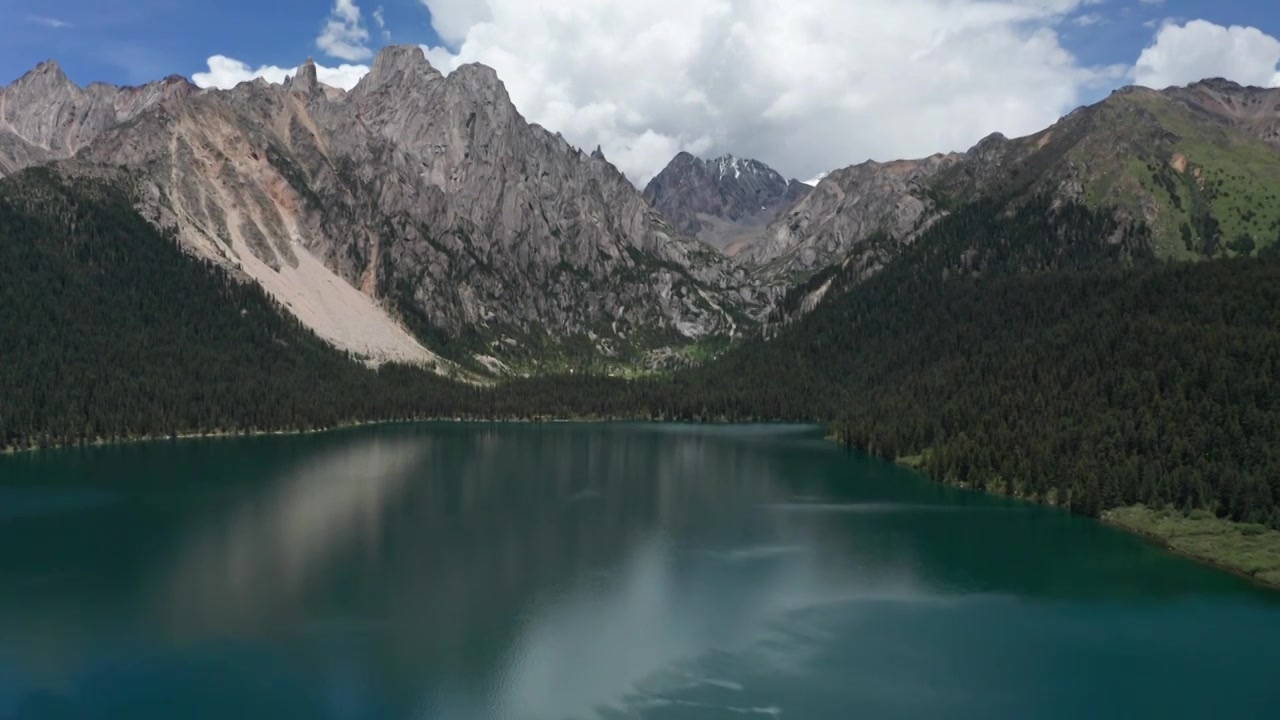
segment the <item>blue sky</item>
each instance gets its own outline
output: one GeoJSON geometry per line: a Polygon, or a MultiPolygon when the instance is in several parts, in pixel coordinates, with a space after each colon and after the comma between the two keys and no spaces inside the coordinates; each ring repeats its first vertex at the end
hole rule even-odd
{"type": "MultiPolygon", "coordinates": [[[[1102,22],[1089,25],[1065,24],[1061,30],[1063,45],[1087,65],[1133,64],[1143,49],[1148,46],[1164,20],[1180,22],[1192,19],[1204,19],[1223,26],[1241,25],[1255,27],[1274,37],[1280,37],[1280,0],[1166,0],[1162,2],[1144,2],[1140,0],[1118,2],[1114,1],[1084,8],[1076,15],[1098,15],[1102,22]]],[[[1095,91],[1094,96],[1106,93],[1095,91]]]]}
{"type": "MultiPolygon", "coordinates": [[[[132,0],[128,2],[105,2],[101,0],[3,0],[0,28],[0,83],[7,84],[45,58],[55,57],[72,79],[82,84],[95,80],[131,85],[175,73],[188,76],[205,68],[205,59],[218,53],[253,65],[292,65],[311,55],[322,57],[314,42],[330,8],[328,0],[220,0],[216,3],[178,0],[132,0]],[[44,21],[55,20],[68,25],[58,27],[44,21]]],[[[1269,0],[1169,0],[1154,2],[1112,0],[1081,9],[1076,15],[1098,15],[1102,21],[1084,27],[1067,22],[1059,27],[1062,43],[1086,65],[1132,64],[1156,31],[1151,25],[1167,18],[1203,18],[1222,25],[1251,25],[1280,38],[1280,2],[1269,0]]],[[[393,41],[438,45],[427,7],[417,0],[383,0],[384,16],[393,41]]],[[[369,43],[373,49],[385,43],[375,32],[369,43]]],[[[361,6],[367,16],[377,6],[366,0],[361,6]]]]}
{"type": "Polygon", "coordinates": [[[887,160],[966,148],[993,130],[1013,136],[1036,132],[1076,106],[1100,99],[1116,87],[1137,82],[1161,88],[1215,75],[1250,84],[1280,85],[1280,0],[733,0],[369,0],[126,0],[0,0],[0,84],[7,84],[46,58],[55,58],[74,81],[138,84],[174,73],[223,88],[258,74],[276,82],[308,56],[316,57],[323,82],[350,87],[359,78],[374,52],[387,41],[435,47],[428,59],[445,71],[474,60],[495,67],[520,112],[584,148],[602,147],[608,159],[641,185],[681,149],[706,157],[727,153],[760,159],[799,179],[866,159],[887,160]]]}
{"type": "Polygon", "coordinates": [[[1075,16],[1098,15],[1102,22],[1084,27],[1069,23],[1060,30],[1065,46],[1074,53],[1086,64],[1132,64],[1142,49],[1149,44],[1160,23],[1165,20],[1206,19],[1220,25],[1240,25],[1256,27],[1280,38],[1280,2],[1271,0],[1169,0],[1154,2],[1113,0],[1082,8],[1075,16]]]}
{"type": "MultiPolygon", "coordinates": [[[[331,3],[326,0],[226,0],[195,2],[188,0],[130,0],[122,3],[105,0],[0,0],[0,83],[6,84],[47,58],[55,58],[71,78],[82,85],[97,80],[121,84],[137,84],[175,73],[187,76],[204,69],[206,58],[219,53],[255,65],[295,65],[309,56],[323,59],[314,42],[326,19],[331,3]],[[51,19],[68,25],[53,28],[51,19]]],[[[437,44],[427,8],[416,0],[385,0],[382,4],[393,41],[437,44]]],[[[375,33],[370,46],[382,45],[382,38],[375,33]]],[[[366,13],[371,13],[377,4],[361,4],[366,13]]]]}

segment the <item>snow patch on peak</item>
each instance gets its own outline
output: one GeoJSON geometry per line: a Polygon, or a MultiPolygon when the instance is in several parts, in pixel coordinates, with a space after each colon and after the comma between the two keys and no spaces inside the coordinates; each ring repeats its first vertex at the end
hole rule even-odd
{"type": "Polygon", "coordinates": [[[825,171],[820,173],[814,177],[808,180],[803,181],[803,183],[812,187],[817,185],[825,178],[830,174],[825,171]]]}
{"type": "Polygon", "coordinates": [[[730,154],[727,154],[718,158],[714,161],[718,167],[718,177],[722,180],[731,170],[735,179],[740,178],[742,170],[742,161],[730,154]]]}

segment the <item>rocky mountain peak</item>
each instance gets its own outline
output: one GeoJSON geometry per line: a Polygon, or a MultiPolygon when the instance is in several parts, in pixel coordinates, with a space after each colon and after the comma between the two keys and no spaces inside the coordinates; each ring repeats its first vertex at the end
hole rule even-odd
{"type": "Polygon", "coordinates": [[[809,188],[801,183],[788,180],[764,163],[727,154],[710,160],[700,159],[687,152],[680,152],[645,188],[645,198],[678,229],[720,249],[737,251],[749,238],[751,231],[760,229],[782,210],[807,193],[809,188]]]}
{"type": "Polygon", "coordinates": [[[55,60],[43,62],[0,91],[0,174],[7,174],[33,164],[69,156],[115,125],[133,118],[147,109],[173,99],[187,97],[200,91],[186,79],[177,75],[170,75],[162,80],[135,87],[120,87],[102,82],[93,82],[83,89],[67,77],[55,60]]]}
{"type": "Polygon", "coordinates": [[[446,77],[444,85],[450,103],[466,107],[467,111],[499,119],[494,122],[505,124],[514,121],[519,114],[511,100],[505,86],[492,68],[478,63],[468,63],[457,68],[446,77]]]}
{"type": "Polygon", "coordinates": [[[369,72],[360,80],[353,92],[357,94],[367,94],[383,88],[401,88],[406,89],[442,77],[441,73],[430,64],[421,47],[414,45],[388,45],[379,51],[369,72]]]}
{"type": "Polygon", "coordinates": [[[18,94],[25,94],[79,91],[82,89],[67,77],[58,63],[53,60],[47,60],[40,63],[34,68],[20,77],[5,89],[5,93],[12,97],[18,94]]]}
{"type": "Polygon", "coordinates": [[[451,73],[449,77],[456,82],[462,82],[472,87],[499,90],[505,93],[505,87],[494,69],[480,63],[468,63],[460,66],[451,73]]]}
{"type": "Polygon", "coordinates": [[[314,93],[320,89],[320,84],[318,80],[316,66],[313,59],[308,57],[306,61],[299,67],[295,76],[287,79],[285,85],[289,91],[297,94],[308,95],[314,93]]]}
{"type": "Polygon", "coordinates": [[[1162,97],[1183,104],[1200,113],[1206,113],[1224,123],[1244,130],[1276,147],[1280,147],[1280,88],[1265,88],[1246,86],[1221,78],[1210,78],[1189,85],[1184,88],[1169,88],[1159,93],[1162,97]]]}
{"type": "Polygon", "coordinates": [[[1137,86],[1118,89],[1100,102],[1076,109],[1040,132],[1012,139],[998,133],[988,135],[963,154],[938,155],[922,160],[860,165],[832,172],[811,194],[770,226],[765,240],[743,259],[766,277],[802,278],[840,257],[869,273],[886,263],[896,247],[909,243],[932,224],[965,203],[982,198],[1026,198],[1045,195],[1060,203],[1082,203],[1114,215],[1120,223],[1141,222],[1148,226],[1156,253],[1172,257],[1213,256],[1256,246],[1258,239],[1274,237],[1280,211],[1268,198],[1280,165],[1280,89],[1248,88],[1218,77],[1159,90],[1137,86]],[[1204,178],[1215,177],[1230,189],[1219,194],[1204,178]]]}
{"type": "Polygon", "coordinates": [[[985,167],[997,168],[1003,165],[1005,156],[1013,149],[1013,143],[1003,133],[994,132],[982,139],[965,153],[979,164],[985,167]]]}
{"type": "Polygon", "coordinates": [[[59,82],[70,82],[63,70],[57,61],[53,59],[49,59],[37,64],[33,69],[23,76],[25,78],[47,78],[59,82]]]}
{"type": "Polygon", "coordinates": [[[1187,87],[1191,89],[1202,88],[1222,92],[1238,92],[1247,88],[1231,80],[1221,77],[1214,77],[1212,78],[1206,78],[1188,85],[1187,87]]]}
{"type": "MultiPolygon", "coordinates": [[[[24,142],[52,153],[70,153],[82,144],[83,134],[78,128],[86,122],[96,127],[100,124],[96,116],[107,110],[106,102],[94,102],[104,97],[100,95],[86,95],[85,91],[68,78],[55,61],[49,60],[42,63],[16,80],[0,93],[0,126],[4,126],[24,142]]],[[[0,157],[0,162],[6,165],[13,164],[0,157]]]]}
{"type": "Polygon", "coordinates": [[[1136,94],[1158,92],[1147,87],[1135,85],[1127,85],[1116,88],[1110,92],[1109,97],[1120,96],[1131,94],[1136,94]]]}
{"type": "Polygon", "coordinates": [[[992,149],[1008,143],[1010,139],[1001,132],[993,132],[980,140],[970,151],[979,153],[988,152],[992,149]]]}

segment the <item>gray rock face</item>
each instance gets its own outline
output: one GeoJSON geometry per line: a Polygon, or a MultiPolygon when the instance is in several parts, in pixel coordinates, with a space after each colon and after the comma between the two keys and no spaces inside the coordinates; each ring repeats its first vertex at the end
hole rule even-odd
{"type": "Polygon", "coordinates": [[[885,163],[869,162],[831,172],[805,197],[770,224],[760,242],[747,250],[743,258],[744,262],[757,266],[764,277],[777,280],[801,278],[844,257],[879,230],[906,242],[939,216],[936,204],[928,192],[928,181],[941,171],[957,163],[963,155],[934,155],[926,159],[885,163]]]}
{"type": "MultiPolygon", "coordinates": [[[[480,65],[466,65],[446,77],[430,66],[419,47],[384,48],[363,80],[347,94],[321,87],[309,62],[283,86],[249,81],[231,90],[177,94],[113,125],[102,119],[84,125],[99,130],[77,159],[128,168],[139,178],[138,201],[156,222],[177,227],[186,244],[268,285],[305,271],[309,256],[396,315],[431,348],[454,355],[524,362],[535,354],[530,348],[574,336],[588,338],[604,355],[630,355],[708,335],[742,333],[763,310],[764,297],[743,271],[709,248],[675,231],[601,154],[590,156],[519,115],[494,71],[480,65]]],[[[64,153],[83,139],[50,131],[50,123],[31,121],[27,132],[64,153]]],[[[56,82],[74,108],[81,96],[56,82]]],[[[50,114],[71,112],[52,102],[50,114]]]]}
{"type": "Polygon", "coordinates": [[[300,66],[296,75],[285,80],[284,87],[292,93],[308,96],[322,91],[321,85],[318,80],[317,70],[313,58],[308,58],[304,64],[300,66]]]}
{"type": "Polygon", "coordinates": [[[48,150],[30,143],[15,133],[0,129],[0,176],[4,176],[18,171],[24,168],[56,159],[57,156],[48,150]]]}
{"type": "Polygon", "coordinates": [[[6,174],[36,163],[70,156],[107,130],[163,102],[192,95],[199,91],[182,77],[174,76],[139,87],[120,88],[100,83],[81,88],[68,79],[56,62],[51,60],[42,63],[7,87],[0,90],[0,172],[6,174]]]}
{"type": "Polygon", "coordinates": [[[759,231],[781,212],[807,194],[811,188],[795,180],[788,180],[767,165],[756,160],[735,158],[731,154],[712,160],[704,160],[682,151],[645,187],[644,198],[683,233],[696,237],[730,255],[736,255],[759,235],[759,231]]]}

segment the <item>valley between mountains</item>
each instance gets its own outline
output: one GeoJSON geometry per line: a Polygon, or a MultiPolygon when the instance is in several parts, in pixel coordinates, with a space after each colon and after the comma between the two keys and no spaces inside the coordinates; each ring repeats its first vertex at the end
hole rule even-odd
{"type": "Polygon", "coordinates": [[[470,64],[444,76],[413,46],[390,46],[350,92],[322,85],[310,61],[282,85],[253,80],[229,90],[202,90],[176,75],[140,87],[76,86],[49,60],[0,91],[0,434],[0,445],[11,449],[199,433],[313,429],[361,421],[437,417],[823,421],[843,442],[891,459],[908,459],[943,481],[1059,504],[1092,516],[1143,505],[1159,525],[1172,512],[1230,521],[1229,561],[1217,550],[1199,552],[1267,583],[1280,580],[1280,226],[1280,92],[1212,79],[1169,90],[1125,88],[1029,137],[988,136],[966,151],[834,168],[813,186],[786,178],[756,159],[680,155],[640,190],[597,150],[588,153],[521,116],[492,69],[470,64]]]}

